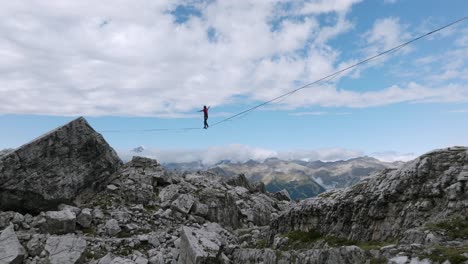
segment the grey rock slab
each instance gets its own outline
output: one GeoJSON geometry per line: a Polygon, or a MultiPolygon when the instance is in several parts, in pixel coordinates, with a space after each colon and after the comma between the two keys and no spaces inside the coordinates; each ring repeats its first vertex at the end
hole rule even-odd
{"type": "Polygon", "coordinates": [[[13,225],[9,225],[5,230],[3,230],[0,236],[0,264],[19,264],[23,263],[23,260],[26,254],[26,251],[20,243],[14,229],[13,225]]]}
{"type": "Polygon", "coordinates": [[[45,251],[48,252],[48,259],[50,262],[50,264],[73,264],[80,263],[83,259],[87,244],[85,240],[82,238],[77,237],[73,235],[57,236],[54,235],[49,237],[46,242],[45,251]]]}
{"type": "Polygon", "coordinates": [[[107,234],[112,237],[113,236],[114,236],[121,232],[121,229],[117,220],[113,219],[111,219],[107,221],[105,225],[105,229],[107,234]]]}
{"type": "Polygon", "coordinates": [[[163,253],[159,252],[156,256],[152,256],[149,260],[149,263],[152,264],[165,264],[163,253]]]}
{"type": "Polygon", "coordinates": [[[5,155],[0,157],[0,210],[6,210],[10,208],[20,212],[24,211],[37,213],[48,210],[55,210],[60,203],[70,202],[86,190],[92,189],[98,185],[119,169],[122,163],[116,152],[111,148],[101,135],[90,126],[85,119],[81,117],[34,140],[5,155]]]}
{"type": "Polygon", "coordinates": [[[15,212],[11,211],[6,211],[8,212],[0,212],[0,229],[2,229],[9,226],[11,221],[12,221],[15,216],[15,212]]]}
{"type": "Polygon", "coordinates": [[[65,210],[61,211],[50,211],[46,212],[44,217],[46,222],[41,225],[41,229],[45,232],[52,234],[59,234],[74,233],[76,226],[76,217],[75,213],[69,210],[65,210]]]}
{"type": "Polygon", "coordinates": [[[76,214],[74,215],[79,215],[81,211],[81,209],[75,206],[73,206],[65,204],[60,204],[58,207],[58,209],[59,211],[68,210],[74,213],[76,214]]]}
{"type": "Polygon", "coordinates": [[[87,208],[86,208],[81,211],[81,212],[77,217],[76,222],[80,225],[85,228],[89,228],[91,226],[92,220],[92,213],[91,209],[87,208]]]}
{"type": "Polygon", "coordinates": [[[190,211],[195,201],[195,199],[192,195],[188,194],[182,194],[174,201],[173,201],[171,205],[172,209],[179,211],[183,213],[188,214],[190,211]]]}
{"type": "Polygon", "coordinates": [[[292,200],[287,190],[285,189],[282,190],[273,194],[273,198],[274,197],[279,200],[282,201],[290,201],[292,200]]]}
{"type": "Polygon", "coordinates": [[[98,264],[110,264],[115,257],[112,253],[109,253],[107,254],[99,260],[98,264]]]}
{"type": "Polygon", "coordinates": [[[159,196],[161,203],[165,203],[173,201],[178,195],[180,186],[179,188],[179,186],[175,184],[172,184],[167,186],[160,191],[159,196]]]}
{"type": "Polygon", "coordinates": [[[118,257],[114,259],[109,263],[112,264],[135,264],[135,262],[131,260],[122,258],[120,257],[118,257]]]}
{"type": "Polygon", "coordinates": [[[244,174],[239,174],[238,176],[228,180],[227,183],[232,186],[238,186],[246,188],[249,191],[254,191],[255,189],[248,180],[244,174]]]}
{"type": "Polygon", "coordinates": [[[181,237],[179,253],[178,263],[183,264],[217,263],[218,258],[218,254],[220,253],[222,242],[219,234],[208,230],[191,228],[184,225],[181,230],[181,237]]]}
{"type": "Polygon", "coordinates": [[[39,256],[43,250],[45,245],[45,235],[39,234],[34,234],[30,240],[28,242],[26,246],[29,255],[35,257],[35,256],[39,256]]]}

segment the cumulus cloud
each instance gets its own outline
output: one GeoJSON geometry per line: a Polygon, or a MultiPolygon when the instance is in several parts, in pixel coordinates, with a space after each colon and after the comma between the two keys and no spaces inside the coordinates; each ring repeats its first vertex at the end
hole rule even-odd
{"type": "MultiPolygon", "coordinates": [[[[0,88],[0,113],[59,115],[85,115],[89,116],[108,115],[173,117],[185,117],[204,104],[214,106],[236,104],[241,96],[245,102],[267,100],[289,91],[299,84],[320,78],[352,62],[339,60],[340,51],[333,48],[328,42],[354,27],[347,17],[348,11],[362,0],[338,0],[296,1],[289,0],[203,1],[181,0],[143,1],[45,1],[33,0],[29,1],[3,1],[0,5],[0,14],[3,18],[0,24],[0,88]],[[326,16],[326,23],[320,22],[319,16],[326,16]]],[[[283,101],[291,107],[311,105],[361,107],[404,101],[426,100],[413,94],[415,89],[393,87],[374,93],[357,93],[346,90],[338,90],[332,85],[321,87],[316,99],[299,99],[283,101]],[[395,99],[396,94],[405,100],[395,99]]],[[[405,39],[404,28],[396,17],[378,20],[366,36],[368,43],[380,50],[405,39]]],[[[432,98],[446,100],[445,95],[450,88],[435,93],[429,88],[424,89],[432,98]]]]}
{"type": "Polygon", "coordinates": [[[233,144],[226,146],[217,146],[204,149],[161,149],[149,148],[139,153],[136,153],[131,150],[122,150],[118,151],[123,160],[129,160],[134,155],[143,156],[153,158],[163,163],[181,163],[199,161],[206,165],[212,165],[223,160],[230,160],[234,162],[244,162],[250,160],[263,160],[267,158],[277,156],[277,152],[271,150],[243,145],[237,144],[233,144]]]}
{"type": "Polygon", "coordinates": [[[401,153],[394,151],[385,151],[381,152],[375,152],[369,155],[371,156],[382,161],[390,162],[401,161],[408,161],[416,158],[418,156],[414,153],[401,153]]]}
{"type": "MultiPolygon", "coordinates": [[[[407,31],[405,25],[401,24],[399,18],[395,17],[389,17],[376,20],[371,30],[370,30],[363,35],[368,45],[366,52],[369,55],[374,55],[385,50],[392,48],[402,43],[410,38],[410,35],[407,31]]],[[[408,50],[407,47],[402,50],[408,50]]]]}
{"type": "Polygon", "coordinates": [[[283,101],[286,109],[288,105],[294,105],[295,107],[311,105],[317,105],[327,107],[343,107],[360,108],[381,106],[389,104],[402,103],[445,102],[464,102],[468,101],[468,86],[460,84],[451,84],[434,88],[425,86],[414,82],[411,82],[403,87],[395,85],[382,89],[362,92],[354,90],[338,90],[332,85],[310,88],[301,92],[301,96],[291,96],[283,101]]]}
{"type": "Polygon", "coordinates": [[[233,103],[240,96],[253,100],[265,100],[289,90],[299,81],[317,78],[336,69],[339,52],[328,45],[328,41],[352,28],[352,24],[345,15],[361,0],[305,1],[273,0],[263,1],[192,1],[188,0],[166,1],[86,1],[69,2],[53,1],[8,1],[0,3],[0,14],[4,18],[0,26],[0,32],[4,37],[0,39],[0,113],[63,115],[127,115],[173,117],[182,116],[203,104],[215,106],[233,103]],[[326,24],[319,24],[318,15],[325,15],[329,17],[326,24]]]}
{"type": "Polygon", "coordinates": [[[332,115],[348,115],[352,113],[348,112],[328,112],[320,111],[317,111],[313,112],[297,112],[291,113],[288,115],[295,116],[315,116],[332,115]]]}
{"type": "MultiPolygon", "coordinates": [[[[203,149],[158,149],[154,148],[140,149],[138,153],[133,150],[125,150],[123,149],[118,151],[119,155],[125,160],[129,160],[135,155],[153,158],[163,163],[172,163],[201,162],[205,165],[212,165],[224,160],[229,160],[233,162],[245,162],[249,160],[263,161],[268,158],[276,157],[285,160],[302,160],[313,161],[317,160],[328,161],[345,160],[366,155],[366,153],[356,150],[352,150],[341,148],[328,148],[312,150],[299,150],[301,149],[280,151],[238,144],[232,144],[224,146],[216,146],[203,149]]],[[[408,160],[414,154],[403,154],[396,152],[387,151],[387,152],[376,153],[370,154],[383,161],[387,161],[408,160]]]]}

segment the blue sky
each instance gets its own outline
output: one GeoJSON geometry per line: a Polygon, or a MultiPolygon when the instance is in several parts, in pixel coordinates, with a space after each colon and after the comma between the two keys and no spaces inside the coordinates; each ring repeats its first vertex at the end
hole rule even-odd
{"type": "Polygon", "coordinates": [[[454,0],[443,4],[439,1],[382,0],[368,1],[353,0],[311,1],[270,0],[266,1],[180,1],[99,2],[85,1],[78,3],[27,1],[0,4],[0,33],[6,37],[0,40],[0,53],[4,59],[0,63],[0,148],[14,148],[78,116],[83,116],[125,157],[133,147],[146,146],[145,154],[166,162],[200,160],[210,163],[222,159],[244,160],[271,157],[335,160],[368,154],[384,160],[409,159],[432,149],[467,144],[468,114],[468,20],[430,37],[419,41],[392,55],[338,76],[334,79],[300,91],[285,99],[207,130],[142,132],[137,130],[165,128],[203,127],[202,114],[197,112],[204,104],[211,105],[209,122],[213,123],[310,82],[466,15],[468,1],[454,0]],[[117,129],[123,132],[104,132],[117,129]]]}

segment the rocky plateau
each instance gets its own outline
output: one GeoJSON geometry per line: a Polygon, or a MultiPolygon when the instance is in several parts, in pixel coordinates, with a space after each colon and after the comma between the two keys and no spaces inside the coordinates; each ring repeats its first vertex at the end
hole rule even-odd
{"type": "Polygon", "coordinates": [[[155,159],[136,157],[124,164],[109,144],[81,117],[16,149],[7,151],[0,156],[0,264],[69,264],[82,263],[105,264],[159,264],[262,263],[266,264],[287,263],[305,264],[320,263],[468,263],[468,147],[455,147],[432,151],[398,168],[386,169],[363,179],[353,186],[323,193],[317,197],[294,202],[286,190],[273,193],[267,192],[264,184],[251,182],[242,174],[229,179],[212,171],[182,172],[165,170],[155,159]]]}

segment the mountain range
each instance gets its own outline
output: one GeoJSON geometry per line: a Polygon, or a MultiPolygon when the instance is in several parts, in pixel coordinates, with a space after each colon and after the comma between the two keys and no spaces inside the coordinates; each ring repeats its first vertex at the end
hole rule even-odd
{"type": "Polygon", "coordinates": [[[375,172],[378,172],[388,168],[396,168],[403,164],[403,162],[392,162],[394,163],[383,162],[374,158],[365,156],[346,160],[328,162],[320,161],[284,160],[276,158],[269,158],[263,161],[250,160],[246,162],[233,162],[226,160],[220,162],[214,165],[208,166],[199,161],[186,163],[167,163],[162,165],[168,170],[187,171],[192,171],[207,170],[212,172],[229,178],[234,177],[240,174],[244,174],[249,181],[261,181],[266,185],[266,189],[271,192],[275,192],[285,189],[290,193],[292,199],[302,199],[316,196],[328,189],[344,188],[353,185],[363,178],[375,172]]]}

